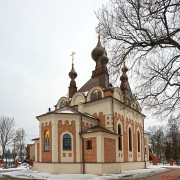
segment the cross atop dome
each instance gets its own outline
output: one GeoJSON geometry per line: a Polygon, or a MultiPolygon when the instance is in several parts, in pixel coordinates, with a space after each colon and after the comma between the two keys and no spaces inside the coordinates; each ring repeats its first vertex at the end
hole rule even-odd
{"type": "Polygon", "coordinates": [[[71,55],[70,55],[72,58],[72,64],[74,64],[74,55],[77,54],[73,51],[71,55]]]}
{"type": "Polygon", "coordinates": [[[77,54],[73,51],[71,55],[70,55],[72,58],[72,68],[70,72],[69,71],[69,76],[71,79],[69,89],[69,96],[70,98],[75,94],[73,93],[77,92],[77,89],[75,79],[77,76],[77,74],[74,68],[74,55],[77,54]]]}

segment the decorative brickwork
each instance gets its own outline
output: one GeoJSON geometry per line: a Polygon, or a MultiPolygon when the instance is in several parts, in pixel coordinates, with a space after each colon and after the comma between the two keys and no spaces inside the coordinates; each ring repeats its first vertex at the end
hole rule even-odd
{"type": "Polygon", "coordinates": [[[52,127],[51,122],[47,123],[48,122],[44,123],[41,125],[41,143],[42,141],[41,148],[42,158],[42,162],[52,162],[52,127]],[[44,136],[46,131],[49,131],[49,141],[50,147],[49,151],[45,151],[44,148],[45,144],[45,140],[44,136]]]}
{"type": "Polygon", "coordinates": [[[82,131],[84,131],[92,127],[93,127],[93,125],[89,123],[86,123],[82,122],[82,131]]]}
{"type": "Polygon", "coordinates": [[[72,134],[73,138],[73,145],[72,149],[73,147],[74,162],[76,162],[76,130],[75,121],[71,121],[71,124],[67,119],[63,125],[62,120],[59,120],[58,123],[58,161],[61,162],[61,145],[62,141],[61,138],[60,140],[61,136],[62,133],[67,131],[67,133],[70,132],[72,134]]]}
{"type": "Polygon", "coordinates": [[[91,138],[85,138],[83,139],[84,149],[84,162],[97,162],[97,141],[95,137],[91,138]],[[92,149],[88,149],[87,146],[87,141],[90,141],[88,140],[92,140],[92,149]]]}
{"type": "Polygon", "coordinates": [[[116,162],[116,140],[114,139],[108,138],[104,138],[104,161],[107,162],[116,162]]]}
{"type": "Polygon", "coordinates": [[[92,115],[100,120],[98,125],[104,128],[105,128],[106,124],[105,123],[105,115],[103,115],[103,112],[100,112],[98,116],[97,113],[95,113],[92,115]]]}

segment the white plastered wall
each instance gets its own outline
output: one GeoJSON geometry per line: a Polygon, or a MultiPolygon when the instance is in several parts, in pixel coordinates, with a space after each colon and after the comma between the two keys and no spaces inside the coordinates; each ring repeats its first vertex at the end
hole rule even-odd
{"type": "Polygon", "coordinates": [[[101,99],[97,101],[94,101],[87,103],[84,105],[85,111],[86,112],[92,115],[95,113],[103,112],[104,115],[108,114],[112,114],[111,105],[110,100],[111,102],[111,98],[104,98],[106,99],[101,99]]]}
{"type": "MultiPolygon", "coordinates": [[[[105,174],[120,173],[121,171],[138,169],[142,169],[145,167],[145,163],[143,162],[132,162],[130,163],[85,163],[84,165],[85,169],[85,174],[95,174],[100,175],[105,174]]],[[[83,163],[39,163],[35,162],[34,165],[33,170],[37,170],[40,172],[46,173],[61,174],[78,174],[82,173],[82,171],[83,163]]]]}
{"type": "Polygon", "coordinates": [[[86,100],[84,95],[82,95],[84,94],[80,92],[76,92],[73,96],[71,100],[71,106],[78,105],[80,103],[84,103],[86,100]]]}

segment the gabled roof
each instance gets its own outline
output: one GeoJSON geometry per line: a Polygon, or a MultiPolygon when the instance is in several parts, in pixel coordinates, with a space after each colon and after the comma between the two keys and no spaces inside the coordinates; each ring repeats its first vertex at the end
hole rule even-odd
{"type": "Polygon", "coordinates": [[[104,132],[116,135],[119,135],[105,128],[98,126],[94,126],[94,127],[87,129],[86,130],[81,132],[81,134],[89,133],[98,132],[104,132]]]}
{"type": "Polygon", "coordinates": [[[55,111],[51,111],[36,117],[37,119],[42,116],[44,116],[50,114],[65,114],[63,115],[68,114],[66,115],[70,114],[69,115],[75,114],[73,115],[79,115],[84,116],[90,118],[94,120],[99,120],[99,119],[85,112],[86,113],[82,113],[80,112],[76,109],[72,107],[63,107],[65,108],[54,110],[55,111]]]}

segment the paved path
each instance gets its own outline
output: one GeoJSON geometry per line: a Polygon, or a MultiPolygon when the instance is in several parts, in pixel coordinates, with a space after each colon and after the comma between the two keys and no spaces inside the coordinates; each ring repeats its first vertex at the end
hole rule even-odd
{"type": "Polygon", "coordinates": [[[170,170],[159,174],[155,174],[151,176],[148,177],[138,178],[138,180],[180,180],[180,168],[169,168],[170,170]]]}

